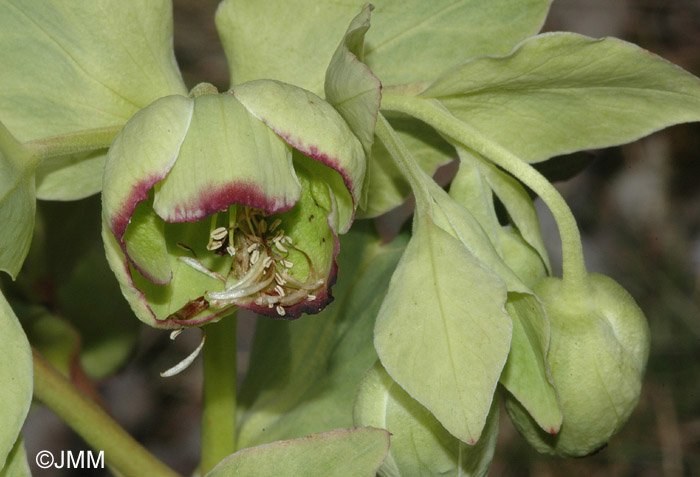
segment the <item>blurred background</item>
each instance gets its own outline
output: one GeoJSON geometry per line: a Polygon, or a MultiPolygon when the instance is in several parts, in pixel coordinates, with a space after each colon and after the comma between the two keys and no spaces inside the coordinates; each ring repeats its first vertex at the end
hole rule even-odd
{"type": "MultiPolygon", "coordinates": [[[[652,333],[652,348],[641,402],[624,429],[600,452],[587,458],[563,460],[538,455],[519,436],[504,413],[491,476],[692,476],[700,474],[700,124],[677,125],[630,145],[590,152],[591,165],[575,178],[557,184],[575,213],[582,231],[589,270],[609,274],[631,292],[648,317],[652,333]]],[[[190,474],[198,463],[201,372],[199,361],[181,375],[166,380],[158,374],[178,362],[199,344],[199,331],[190,330],[171,343],[167,333],[136,325],[137,319],[126,316],[116,322],[124,333],[115,341],[113,350],[95,349],[94,353],[118,353],[117,348],[130,350],[126,365],[117,371],[94,368],[91,375],[111,374],[97,381],[99,393],[113,416],[149,449],[182,474],[190,474]]],[[[593,36],[615,36],[637,44],[700,76],[700,0],[557,0],[543,31],[572,31],[593,36]]],[[[207,80],[222,90],[229,88],[226,63],[213,22],[217,0],[174,0],[176,55],[188,88],[207,80]]],[[[23,430],[30,462],[39,450],[88,449],[86,445],[50,411],[35,405],[23,430]]],[[[239,370],[244,372],[256,317],[243,313],[240,318],[239,370]]],[[[69,207],[97,212],[100,198],[94,197],[72,205],[41,203],[39,212],[49,219],[69,207]]],[[[553,261],[559,256],[558,234],[547,209],[539,207],[543,230],[553,261]]],[[[50,471],[31,468],[36,476],[105,475],[86,471],[50,471]]],[[[130,313],[126,309],[105,312],[130,313]]],[[[395,215],[394,223],[406,215],[395,215]]],[[[440,174],[449,175],[450,167],[440,174]]]]}

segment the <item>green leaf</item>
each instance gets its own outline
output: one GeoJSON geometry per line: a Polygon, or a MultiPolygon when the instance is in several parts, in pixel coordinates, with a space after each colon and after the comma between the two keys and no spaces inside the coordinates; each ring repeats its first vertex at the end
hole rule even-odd
{"type": "MultiPolygon", "coordinates": [[[[365,61],[385,85],[432,80],[440,73],[464,59],[483,54],[506,54],[520,40],[537,32],[542,25],[550,0],[530,0],[518,2],[503,0],[444,0],[429,2],[418,0],[378,0],[371,3],[377,8],[373,14],[373,27],[367,38],[368,45],[365,51],[365,61]]],[[[232,0],[224,0],[217,11],[216,23],[228,61],[232,85],[260,78],[271,78],[294,84],[319,94],[323,91],[324,70],[348,23],[362,7],[365,1],[321,3],[309,0],[244,2],[232,0]],[[263,45],[258,41],[260,37],[267,39],[263,45]]]]}
{"type": "MultiPolygon", "coordinates": [[[[131,0],[117,2],[84,0],[68,2],[35,2],[27,0],[9,0],[0,4],[0,64],[4,65],[4,71],[0,78],[0,118],[18,139],[23,142],[105,127],[121,127],[137,111],[160,97],[175,93],[186,94],[173,52],[171,3],[167,0],[157,0],[147,3],[131,0]]],[[[87,150],[76,156],[69,154],[41,168],[38,192],[41,197],[64,200],[84,197],[99,191],[106,144],[91,153],[87,150]]]]}
{"type": "Polygon", "coordinates": [[[15,444],[12,450],[8,456],[4,467],[0,469],[0,477],[30,477],[31,473],[27,459],[26,452],[23,442],[22,436],[20,435],[15,444]]]}
{"type": "Polygon", "coordinates": [[[174,57],[172,46],[172,15],[170,1],[157,0],[146,3],[130,0],[117,2],[85,0],[66,2],[34,2],[27,0],[7,0],[0,5],[0,63],[5,66],[0,82],[0,117],[21,142],[101,127],[122,125],[137,111],[161,96],[177,93],[186,94],[174,57]]]}
{"type": "Polygon", "coordinates": [[[385,457],[389,447],[389,433],[383,429],[365,428],[341,429],[291,440],[282,441],[242,450],[224,459],[206,477],[228,477],[236,475],[286,476],[325,477],[334,476],[339,477],[374,476],[385,457]]]}
{"type": "Polygon", "coordinates": [[[391,446],[388,455],[379,471],[379,475],[386,476],[485,476],[493,457],[498,429],[498,406],[495,400],[492,405],[482,438],[473,446],[466,445],[447,432],[431,413],[408,395],[399,385],[395,383],[378,362],[366,374],[358,390],[354,410],[354,418],[356,425],[368,425],[387,429],[391,434],[391,446]]]}
{"type": "MultiPolygon", "coordinates": [[[[551,271],[549,259],[541,233],[539,219],[533,202],[526,190],[516,179],[492,165],[482,158],[476,156],[462,147],[456,146],[457,151],[462,162],[459,170],[450,187],[450,195],[462,203],[461,196],[466,200],[468,195],[472,193],[469,189],[469,184],[463,184],[462,174],[472,174],[476,172],[463,171],[467,163],[478,170],[478,173],[486,183],[482,187],[488,187],[501,201],[505,207],[511,221],[528,244],[534,248],[538,253],[547,270],[551,271]]],[[[491,203],[493,218],[495,220],[495,211],[491,203]]]]}
{"type": "Polygon", "coordinates": [[[460,65],[440,78],[420,95],[438,99],[454,115],[486,136],[530,162],[541,161],[555,155],[585,149],[605,147],[631,141],[672,124],[700,120],[700,80],[665,60],[636,46],[614,38],[594,39],[571,33],[552,33],[537,36],[524,41],[509,56],[475,58],[460,65]]]}
{"type": "Polygon", "coordinates": [[[258,324],[248,374],[240,393],[239,429],[238,444],[243,447],[306,435],[340,427],[352,426],[352,403],[356,386],[364,373],[377,358],[372,343],[372,333],[375,317],[391,274],[403,250],[403,241],[399,239],[390,245],[381,245],[380,240],[367,224],[356,224],[349,233],[341,238],[338,281],[334,288],[335,301],[319,314],[292,321],[261,319],[258,324]]]}
{"type": "Polygon", "coordinates": [[[36,205],[34,172],[39,160],[36,154],[18,143],[0,121],[0,225],[0,270],[5,271],[15,279],[29,250],[33,230],[36,205]]]}
{"type": "Polygon", "coordinates": [[[389,290],[380,310],[375,327],[375,347],[386,370],[411,396],[427,408],[451,434],[463,441],[472,444],[480,438],[493,398],[493,394],[508,353],[512,330],[511,319],[503,308],[506,298],[506,288],[502,280],[472,255],[463,243],[438,226],[431,218],[418,215],[415,220],[413,236],[391,280],[389,290]]]}
{"type": "Polygon", "coordinates": [[[6,460],[14,447],[30,406],[33,386],[33,373],[32,356],[28,341],[14,313],[4,296],[0,294],[0,341],[0,388],[0,400],[2,404],[2,412],[0,412],[0,469],[4,468],[6,460]]]}
{"type": "Polygon", "coordinates": [[[370,26],[370,13],[373,7],[368,3],[359,15],[353,19],[341,43],[336,51],[326,72],[324,87],[327,101],[338,110],[360,141],[367,156],[369,157],[374,139],[374,128],[380,103],[381,93],[381,84],[378,78],[362,63],[365,35],[370,26]]]}
{"type": "Polygon", "coordinates": [[[42,162],[36,169],[36,197],[43,200],[60,200],[64,201],[81,199],[97,193],[102,189],[102,181],[107,153],[107,149],[98,149],[92,151],[56,156],[42,162]]]}
{"type": "Polygon", "coordinates": [[[553,379],[546,358],[549,346],[550,324],[542,304],[534,295],[510,292],[506,308],[513,321],[513,336],[509,356],[500,379],[501,384],[513,395],[528,412],[542,429],[551,434],[558,432],[562,424],[562,415],[556,393],[553,379]]]}
{"type": "Polygon", "coordinates": [[[417,0],[403,1],[382,0],[372,3],[377,7],[373,17],[373,29],[368,38],[365,53],[366,63],[382,81],[386,85],[431,81],[438,75],[464,59],[487,54],[495,55],[506,54],[521,40],[538,32],[544,22],[551,0],[523,0],[516,2],[505,0],[444,0],[428,2],[417,0]]]}
{"type": "MultiPolygon", "coordinates": [[[[376,217],[400,205],[410,194],[411,190],[409,185],[396,165],[381,141],[375,141],[373,147],[369,164],[369,178],[366,187],[368,196],[367,203],[364,208],[358,211],[358,217],[376,217]]],[[[387,112],[385,116],[426,174],[433,176],[438,167],[447,163],[456,157],[454,149],[431,128],[412,118],[398,115],[387,112]]]]}
{"type": "MultiPolygon", "coordinates": [[[[499,225],[494,208],[492,190],[496,191],[511,214],[513,221],[530,228],[530,233],[541,241],[539,225],[532,201],[519,183],[494,167],[481,162],[466,151],[458,148],[462,162],[449,194],[471,211],[476,210],[475,217],[483,227],[491,231],[490,239],[503,260],[496,260],[483,244],[477,250],[478,241],[472,239],[467,242],[477,256],[502,278],[508,286],[508,299],[505,307],[513,322],[513,334],[508,359],[499,380],[530,412],[541,427],[549,432],[557,432],[561,425],[562,417],[551,375],[546,360],[549,343],[550,326],[543,306],[521,278],[531,282],[541,279],[545,274],[544,264],[540,254],[526,244],[517,230],[509,232],[499,225]],[[503,261],[510,268],[504,272],[503,261]],[[517,278],[511,275],[517,271],[517,278]],[[518,245],[518,238],[523,242],[518,245]]],[[[455,220],[460,216],[458,208],[452,207],[452,223],[463,224],[465,220],[455,220]]]]}

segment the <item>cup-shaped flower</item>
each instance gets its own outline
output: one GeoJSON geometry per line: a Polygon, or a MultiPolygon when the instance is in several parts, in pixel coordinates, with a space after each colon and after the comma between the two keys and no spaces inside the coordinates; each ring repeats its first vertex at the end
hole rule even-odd
{"type": "Polygon", "coordinates": [[[297,318],[302,312],[317,313],[333,299],[330,290],[337,273],[338,234],[350,229],[366,168],[366,159],[360,142],[332,106],[306,90],[275,81],[260,80],[235,87],[227,93],[218,94],[212,86],[197,86],[189,97],[174,95],[159,99],[135,115],[115,139],[108,156],[103,185],[103,233],[108,259],[125,295],[139,319],[153,326],[169,328],[198,325],[218,319],[239,306],[278,318],[297,318]]]}

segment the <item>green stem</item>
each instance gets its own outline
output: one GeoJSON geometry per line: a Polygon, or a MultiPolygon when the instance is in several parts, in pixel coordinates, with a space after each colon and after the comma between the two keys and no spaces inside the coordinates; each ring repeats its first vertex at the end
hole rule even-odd
{"type": "Polygon", "coordinates": [[[200,475],[205,475],[225,457],[235,452],[236,448],[236,381],[237,367],[236,363],[237,343],[237,318],[235,314],[206,327],[207,337],[203,352],[204,369],[203,384],[202,448],[202,457],[200,467],[200,475]]]}
{"type": "Polygon", "coordinates": [[[50,364],[37,352],[33,350],[34,366],[34,395],[54,412],[81,436],[93,449],[104,451],[104,460],[124,475],[175,476],[179,475],[157,459],[136,441],[100,407],[86,396],[50,364]]]}
{"type": "Polygon", "coordinates": [[[421,175],[426,175],[418,165],[410,152],[383,115],[379,113],[375,129],[375,133],[389,153],[409,183],[416,199],[416,209],[418,213],[428,212],[430,208],[431,200],[430,192],[425,186],[424,182],[420,180],[421,175]]]}
{"type": "Polygon", "coordinates": [[[457,142],[477,152],[516,177],[538,194],[550,209],[557,223],[562,243],[563,279],[569,290],[582,290],[587,276],[579,231],[574,217],[564,199],[552,184],[534,168],[511,152],[450,113],[434,100],[388,93],[384,93],[382,99],[381,109],[396,111],[408,114],[426,123],[457,142]]]}
{"type": "Polygon", "coordinates": [[[44,138],[24,143],[24,146],[35,150],[39,150],[42,159],[65,155],[91,151],[108,148],[114,138],[123,126],[115,126],[81,131],[75,133],[58,136],[44,138]]]}

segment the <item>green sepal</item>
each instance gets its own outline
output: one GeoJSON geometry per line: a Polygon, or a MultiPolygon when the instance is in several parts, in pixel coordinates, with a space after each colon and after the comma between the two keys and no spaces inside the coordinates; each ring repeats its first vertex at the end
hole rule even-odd
{"type": "Polygon", "coordinates": [[[332,106],[314,94],[298,87],[276,81],[261,80],[238,85],[231,89],[232,93],[252,115],[263,122],[288,144],[295,149],[337,171],[342,177],[345,187],[335,187],[333,192],[338,202],[339,224],[340,234],[348,231],[354,217],[354,213],[362,193],[362,187],[367,167],[367,160],[360,142],[343,118],[332,106]]]}

